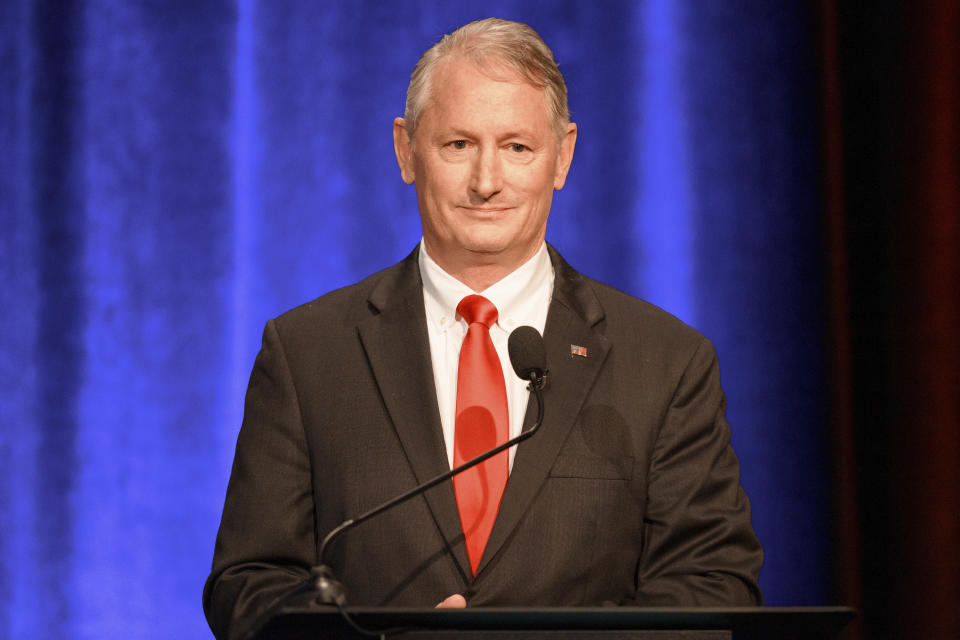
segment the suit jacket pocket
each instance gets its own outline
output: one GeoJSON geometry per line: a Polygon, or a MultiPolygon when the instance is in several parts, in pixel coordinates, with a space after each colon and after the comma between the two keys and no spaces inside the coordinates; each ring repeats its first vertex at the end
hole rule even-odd
{"type": "Polygon", "coordinates": [[[550,471],[550,477],[626,480],[632,479],[634,458],[628,456],[618,457],[605,457],[561,454],[556,459],[550,471]]]}

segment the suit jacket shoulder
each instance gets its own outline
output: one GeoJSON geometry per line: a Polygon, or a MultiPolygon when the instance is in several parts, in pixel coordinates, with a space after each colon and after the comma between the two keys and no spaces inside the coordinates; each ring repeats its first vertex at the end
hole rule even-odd
{"type": "Polygon", "coordinates": [[[416,260],[418,250],[414,249],[404,260],[375,273],[356,283],[329,292],[313,300],[298,306],[276,317],[274,321],[284,334],[297,335],[321,332],[353,331],[357,325],[389,304],[390,299],[396,297],[422,303],[422,285],[416,260]]]}
{"type": "Polygon", "coordinates": [[[690,356],[705,343],[710,343],[701,333],[675,316],[657,306],[576,271],[550,246],[555,268],[556,278],[555,295],[559,302],[569,308],[600,334],[607,335],[622,348],[642,349],[642,358],[647,361],[655,359],[664,365],[684,361],[684,355],[690,356]]]}

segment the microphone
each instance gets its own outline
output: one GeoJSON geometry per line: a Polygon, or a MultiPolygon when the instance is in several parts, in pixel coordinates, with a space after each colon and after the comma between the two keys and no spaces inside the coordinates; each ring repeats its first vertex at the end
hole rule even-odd
{"type": "Polygon", "coordinates": [[[542,389],[545,381],[546,372],[546,355],[542,337],[537,330],[529,326],[521,326],[514,330],[508,338],[508,352],[511,363],[517,376],[525,380],[529,380],[542,389]]]}
{"type": "Polygon", "coordinates": [[[470,460],[419,485],[355,518],[346,520],[327,534],[321,545],[317,565],[311,571],[311,582],[317,594],[316,602],[320,604],[333,604],[342,608],[346,603],[345,590],[342,584],[335,579],[332,571],[326,563],[326,552],[332,542],[342,534],[371,518],[425,492],[435,486],[481,463],[491,457],[531,437],[539,428],[543,421],[544,408],[542,394],[547,372],[545,350],[542,337],[537,330],[529,326],[521,326],[514,330],[508,338],[508,351],[512,366],[518,377],[531,382],[528,387],[534,394],[538,406],[537,418],[532,427],[517,436],[470,460]]]}

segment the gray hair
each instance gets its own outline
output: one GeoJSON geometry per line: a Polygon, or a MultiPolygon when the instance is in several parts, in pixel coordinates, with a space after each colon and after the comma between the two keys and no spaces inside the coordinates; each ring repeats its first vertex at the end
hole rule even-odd
{"type": "Polygon", "coordinates": [[[570,118],[565,82],[551,51],[539,34],[526,24],[495,18],[489,18],[469,23],[442,38],[421,56],[411,76],[407,92],[404,121],[411,140],[430,96],[432,74],[438,62],[455,54],[465,57],[486,72],[494,72],[491,68],[500,65],[514,71],[528,83],[545,91],[548,109],[553,119],[558,139],[562,137],[570,118]]]}

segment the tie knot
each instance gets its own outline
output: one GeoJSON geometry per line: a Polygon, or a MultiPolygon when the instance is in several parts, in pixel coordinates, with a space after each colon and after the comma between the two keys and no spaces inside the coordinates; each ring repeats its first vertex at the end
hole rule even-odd
{"type": "Polygon", "coordinates": [[[488,329],[498,320],[498,312],[494,304],[482,296],[474,294],[467,296],[461,300],[457,307],[457,312],[470,324],[477,322],[484,324],[488,329]]]}

